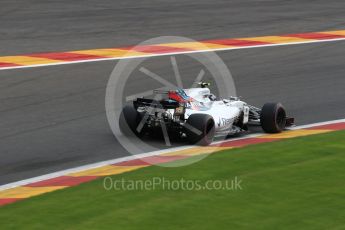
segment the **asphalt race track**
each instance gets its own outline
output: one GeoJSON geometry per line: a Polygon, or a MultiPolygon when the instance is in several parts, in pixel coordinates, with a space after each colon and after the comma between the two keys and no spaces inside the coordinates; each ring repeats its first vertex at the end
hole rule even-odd
{"type": "MultiPolygon", "coordinates": [[[[327,1],[320,0],[311,2],[307,0],[281,1],[269,0],[235,1],[175,1],[171,4],[167,1],[71,1],[63,0],[51,4],[46,1],[16,1],[6,0],[1,3],[0,14],[0,56],[35,52],[62,51],[95,48],[105,48],[135,44],[149,38],[165,35],[183,36],[199,40],[205,39],[256,36],[328,30],[344,29],[345,1],[327,1]]],[[[68,168],[128,155],[111,133],[106,118],[104,104],[105,90],[108,79],[116,63],[115,61],[98,62],[0,71],[0,185],[68,168]]],[[[344,101],[345,95],[345,41],[335,42],[217,52],[231,71],[237,87],[237,93],[250,103],[259,106],[268,101],[281,101],[297,120],[297,125],[343,118],[345,113],[344,101]]],[[[156,57],[147,61],[147,65],[162,76],[169,78],[173,73],[168,57],[156,57]]],[[[198,73],[200,66],[181,56],[176,56],[183,79],[188,81],[198,73]]],[[[129,87],[139,92],[145,89],[143,81],[131,80],[129,87]]]]}

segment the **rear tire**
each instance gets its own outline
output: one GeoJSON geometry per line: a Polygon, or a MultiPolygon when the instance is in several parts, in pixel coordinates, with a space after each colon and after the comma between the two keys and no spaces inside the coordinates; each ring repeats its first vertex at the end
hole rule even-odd
{"type": "Polygon", "coordinates": [[[215,123],[213,119],[210,115],[204,114],[192,114],[187,120],[186,125],[187,123],[188,127],[186,127],[186,134],[188,139],[191,144],[195,144],[205,146],[211,144],[213,140],[215,132],[215,123]],[[193,128],[188,128],[189,126],[193,128]]]}
{"type": "Polygon", "coordinates": [[[126,136],[138,136],[139,134],[137,130],[137,128],[140,122],[140,115],[134,107],[135,106],[130,105],[126,105],[123,109],[121,114],[119,124],[121,132],[126,136]]]}
{"type": "Polygon", "coordinates": [[[266,133],[278,133],[282,132],[285,128],[286,124],[286,112],[282,104],[280,103],[265,103],[261,111],[260,122],[261,120],[261,125],[263,129],[266,133]]]}

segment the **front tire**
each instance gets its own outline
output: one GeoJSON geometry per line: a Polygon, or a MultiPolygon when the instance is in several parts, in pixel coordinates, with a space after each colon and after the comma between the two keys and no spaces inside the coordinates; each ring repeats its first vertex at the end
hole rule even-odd
{"type": "Polygon", "coordinates": [[[188,137],[190,143],[199,145],[206,146],[212,143],[214,137],[215,131],[215,123],[213,119],[210,115],[204,114],[191,114],[187,120],[186,125],[187,123],[186,131],[187,139],[188,137]]]}
{"type": "Polygon", "coordinates": [[[278,133],[282,132],[285,128],[286,124],[286,112],[282,104],[280,103],[265,103],[261,111],[260,122],[261,120],[261,125],[263,129],[266,133],[278,133]]]}

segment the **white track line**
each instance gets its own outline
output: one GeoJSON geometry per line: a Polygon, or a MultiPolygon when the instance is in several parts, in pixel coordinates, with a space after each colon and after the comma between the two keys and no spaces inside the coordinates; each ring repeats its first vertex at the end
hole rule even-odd
{"type": "MultiPolygon", "coordinates": [[[[73,64],[84,63],[95,62],[106,61],[126,59],[144,58],[151,57],[157,57],[162,56],[173,55],[190,54],[195,53],[210,52],[225,51],[232,50],[249,49],[258,48],[273,47],[293,45],[300,45],[305,44],[320,43],[340,41],[344,41],[345,38],[338,38],[336,39],[314,40],[310,41],[296,42],[287,43],[271,44],[259,45],[253,46],[231,47],[226,48],[208,49],[204,50],[186,51],[175,52],[159,54],[147,54],[134,56],[122,57],[104,58],[75,61],[61,62],[53,63],[22,66],[4,67],[0,67],[0,70],[25,69],[30,68],[44,67],[53,66],[73,64]]],[[[155,44],[158,45],[165,45],[163,44],[155,44]]],[[[20,56],[25,56],[24,54],[20,56]]]]}
{"type": "MultiPolygon", "coordinates": [[[[182,146],[168,149],[145,153],[132,156],[123,157],[91,164],[86,165],[73,168],[52,173],[44,175],[23,180],[7,184],[0,186],[0,191],[21,186],[46,180],[62,176],[69,174],[83,171],[108,165],[127,161],[151,156],[155,156],[176,151],[190,149],[196,146],[182,146]]],[[[322,122],[299,126],[292,128],[292,130],[302,129],[309,128],[317,126],[333,124],[338,123],[345,122],[345,118],[337,120],[322,122]]],[[[258,134],[253,134],[245,136],[246,137],[235,138],[214,142],[214,144],[218,144],[226,142],[230,142],[239,140],[258,137],[263,135],[263,132],[258,134]]]]}

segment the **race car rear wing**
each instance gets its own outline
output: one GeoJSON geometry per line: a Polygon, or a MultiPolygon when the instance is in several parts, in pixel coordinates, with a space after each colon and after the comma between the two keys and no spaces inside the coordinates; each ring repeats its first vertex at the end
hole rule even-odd
{"type": "Polygon", "coordinates": [[[148,107],[164,109],[174,109],[180,106],[180,103],[176,101],[167,99],[168,100],[161,100],[159,101],[151,99],[141,98],[139,98],[134,101],[133,100],[133,104],[136,109],[139,107],[148,107]]]}

